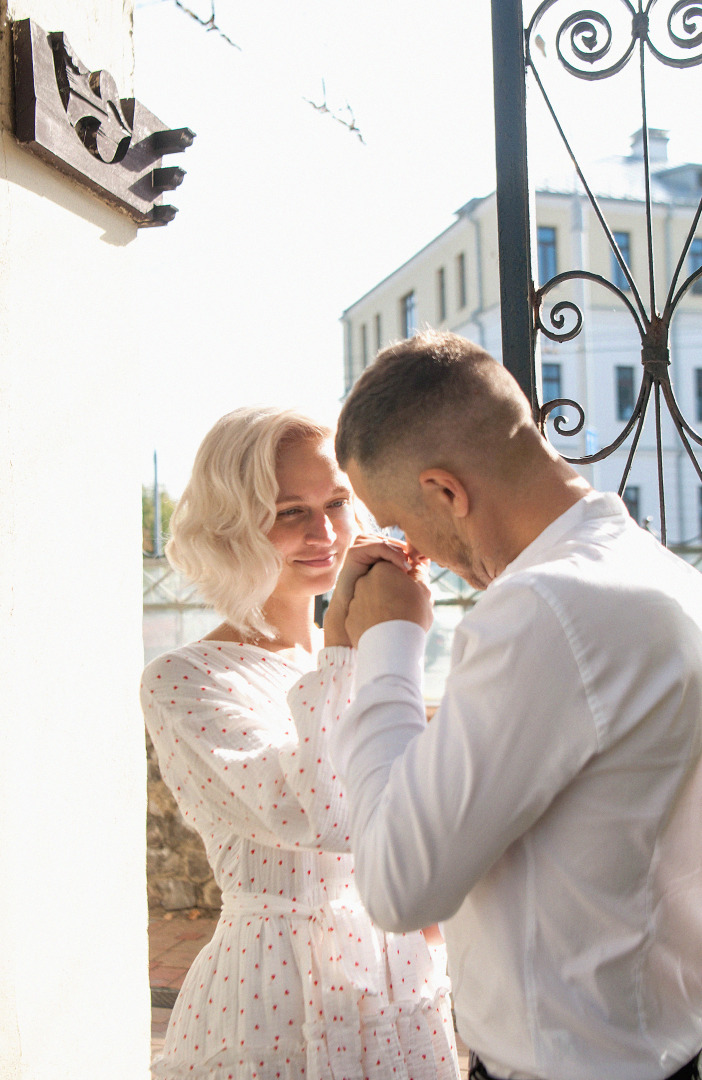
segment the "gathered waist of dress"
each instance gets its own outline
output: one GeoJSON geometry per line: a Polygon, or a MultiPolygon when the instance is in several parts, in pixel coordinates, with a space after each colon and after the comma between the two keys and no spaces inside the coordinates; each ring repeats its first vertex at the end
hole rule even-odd
{"type": "Polygon", "coordinates": [[[227,917],[247,915],[274,916],[289,916],[307,919],[318,917],[325,909],[343,907],[353,910],[361,905],[356,896],[342,899],[325,899],[318,903],[300,902],[287,896],[276,896],[265,893],[232,892],[222,894],[222,916],[227,917]]]}

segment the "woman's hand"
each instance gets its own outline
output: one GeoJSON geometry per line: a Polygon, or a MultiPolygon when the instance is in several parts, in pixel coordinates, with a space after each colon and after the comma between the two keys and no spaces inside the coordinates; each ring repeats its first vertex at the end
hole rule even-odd
{"type": "Polygon", "coordinates": [[[422,932],[428,945],[433,946],[440,946],[444,944],[444,938],[440,928],[439,924],[432,924],[431,926],[423,928],[421,932],[422,932]]]}
{"type": "Polygon", "coordinates": [[[401,620],[417,623],[427,633],[433,620],[433,599],[428,585],[419,573],[404,572],[387,561],[379,561],[362,577],[358,579],[345,623],[345,629],[352,646],[357,646],[360,637],[373,626],[386,621],[401,620]]]}
{"type": "Polygon", "coordinates": [[[389,562],[405,572],[414,574],[417,570],[415,565],[406,553],[405,546],[401,541],[377,536],[359,535],[348,551],[324,619],[325,646],[351,645],[345,626],[349,606],[353,598],[356,582],[363,576],[379,561],[389,562]]]}

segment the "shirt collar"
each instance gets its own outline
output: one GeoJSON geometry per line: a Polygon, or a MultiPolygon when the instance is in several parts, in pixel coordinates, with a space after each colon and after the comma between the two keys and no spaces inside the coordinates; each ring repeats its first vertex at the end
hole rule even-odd
{"type": "Polygon", "coordinates": [[[580,527],[586,522],[599,519],[617,520],[620,525],[628,515],[625,505],[617,494],[592,490],[570,507],[547,527],[525,548],[504,569],[494,580],[493,585],[511,574],[542,562],[544,554],[562,539],[567,534],[580,527]]]}

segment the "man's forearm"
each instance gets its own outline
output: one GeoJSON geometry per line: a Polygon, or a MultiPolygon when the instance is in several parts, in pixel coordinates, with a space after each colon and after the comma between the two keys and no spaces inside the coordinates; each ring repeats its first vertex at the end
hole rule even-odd
{"type": "Polygon", "coordinates": [[[424,643],[424,633],[415,623],[387,622],[367,631],[359,641],[355,694],[350,707],[342,717],[332,738],[332,755],[344,779],[351,808],[353,846],[356,856],[356,878],[363,900],[376,922],[388,930],[418,929],[434,920],[424,918],[421,904],[415,908],[406,886],[406,868],[401,852],[402,846],[394,829],[403,827],[404,821],[393,821],[384,798],[393,765],[427,726],[421,689],[424,643]]]}

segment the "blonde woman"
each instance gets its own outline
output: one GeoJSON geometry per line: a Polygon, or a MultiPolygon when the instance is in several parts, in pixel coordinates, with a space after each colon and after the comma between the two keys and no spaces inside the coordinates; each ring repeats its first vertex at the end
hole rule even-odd
{"type": "MultiPolygon", "coordinates": [[[[334,458],[329,431],[297,413],[272,409],[241,409],[222,418],[202,442],[188,486],[173,515],[167,555],[223,617],[223,623],[206,638],[156,659],[144,671],[141,701],[163,774],[186,820],[200,833],[223,898],[222,914],[211,942],[194,961],[175,1006],[163,1054],[154,1062],[153,1076],[166,1080],[458,1080],[458,1069],[447,985],[422,934],[387,935],[373,926],[355,891],[345,794],[328,757],[327,734],[351,697],[354,651],[340,644],[318,651],[324,642],[313,620],[315,596],[331,590],[357,529],[351,491],[334,458]]],[[[407,557],[396,542],[365,538],[356,542],[348,558],[365,561],[383,557],[404,567],[407,557]]]]}

